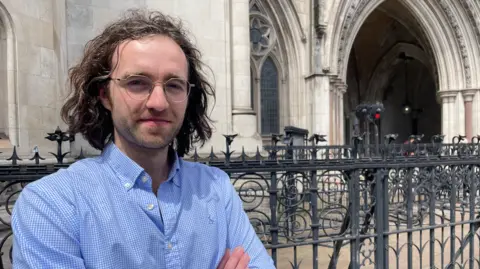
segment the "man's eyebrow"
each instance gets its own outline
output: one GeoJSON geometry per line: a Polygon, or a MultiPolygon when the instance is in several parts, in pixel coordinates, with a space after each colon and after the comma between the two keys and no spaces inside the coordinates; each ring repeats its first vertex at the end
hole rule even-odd
{"type": "Polygon", "coordinates": [[[188,79],[183,76],[173,73],[169,72],[170,73],[167,73],[164,77],[165,80],[173,78],[178,78],[186,80],[188,79]]]}
{"type": "Polygon", "coordinates": [[[147,73],[143,72],[127,72],[122,76],[123,80],[125,78],[127,78],[131,76],[139,76],[137,75],[142,76],[151,77],[151,75],[147,73]]]}
{"type": "MultiPolygon", "coordinates": [[[[126,72],[123,76],[122,74],[122,79],[132,76],[137,76],[137,75],[141,76],[145,76],[150,78],[153,79],[158,77],[156,76],[151,74],[151,73],[140,71],[136,72],[126,72]]],[[[183,76],[170,72],[168,73],[166,73],[163,77],[164,80],[167,80],[173,78],[188,79],[183,76]]]]}

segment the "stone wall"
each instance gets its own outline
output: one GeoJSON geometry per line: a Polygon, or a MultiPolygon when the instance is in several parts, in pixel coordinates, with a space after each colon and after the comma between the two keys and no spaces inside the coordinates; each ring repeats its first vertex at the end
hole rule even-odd
{"type": "MultiPolygon", "coordinates": [[[[193,41],[197,44],[203,55],[203,60],[212,70],[206,69],[205,72],[216,88],[216,101],[211,107],[210,113],[215,122],[215,131],[211,143],[204,147],[205,152],[209,151],[211,146],[224,149],[224,141],[223,134],[232,132],[229,124],[231,116],[230,73],[230,50],[232,45],[229,34],[230,28],[228,0],[204,0],[200,1],[182,0],[166,0],[162,1],[154,0],[117,0],[103,1],[81,0],[68,0],[66,5],[67,23],[68,65],[74,65],[81,55],[85,43],[101,31],[106,23],[117,18],[129,8],[138,7],[146,7],[152,10],[158,10],[182,19],[189,30],[193,41]]],[[[73,151],[79,151],[80,147],[89,148],[87,143],[77,136],[73,151]]],[[[249,32],[244,32],[247,39],[249,32]]]]}
{"type": "MultiPolygon", "coordinates": [[[[215,85],[217,97],[210,114],[215,121],[214,137],[200,152],[209,153],[211,145],[218,152],[225,147],[223,134],[240,133],[231,148],[240,152],[242,145],[248,153],[262,146],[257,127],[258,117],[250,108],[249,23],[249,0],[50,0],[0,0],[0,138],[4,132],[9,140],[0,139],[0,152],[10,152],[14,144],[22,155],[31,155],[32,147],[37,146],[44,152],[53,151],[56,144],[44,139],[46,133],[54,130],[59,124],[64,131],[58,112],[65,99],[67,71],[80,57],[85,43],[101,31],[106,23],[116,18],[128,8],[145,7],[162,11],[182,19],[192,34],[192,38],[203,53],[203,59],[211,69],[205,71],[215,85]]],[[[366,18],[384,1],[378,0],[347,0],[331,1],[319,0],[319,25],[315,25],[310,2],[305,0],[259,0],[278,31],[279,42],[275,49],[281,54],[281,82],[282,97],[280,111],[283,126],[293,125],[308,129],[313,133],[327,134],[329,143],[343,143],[343,95],[348,87],[346,80],[348,57],[354,40],[366,18]]],[[[438,75],[438,101],[442,103],[442,131],[448,138],[457,133],[478,133],[480,122],[480,103],[479,99],[480,77],[475,71],[479,66],[480,23],[476,20],[480,6],[475,0],[450,1],[442,0],[430,5],[414,0],[400,1],[411,13],[408,17],[425,31],[420,34],[429,39],[438,75]]],[[[71,149],[77,154],[80,148],[91,149],[85,153],[95,153],[79,136],[71,149]]],[[[70,149],[66,142],[65,150],[70,149]]]]}
{"type": "Polygon", "coordinates": [[[56,107],[58,96],[58,66],[60,62],[57,51],[59,41],[54,32],[54,24],[58,24],[58,13],[54,11],[54,4],[62,1],[54,0],[45,0],[41,1],[35,0],[1,0],[0,5],[1,32],[0,53],[0,78],[1,82],[0,91],[1,95],[0,100],[0,131],[8,136],[8,143],[1,143],[0,151],[6,151],[16,145],[21,153],[30,152],[35,145],[46,148],[54,145],[44,139],[46,132],[54,129],[58,122],[56,107]]]}

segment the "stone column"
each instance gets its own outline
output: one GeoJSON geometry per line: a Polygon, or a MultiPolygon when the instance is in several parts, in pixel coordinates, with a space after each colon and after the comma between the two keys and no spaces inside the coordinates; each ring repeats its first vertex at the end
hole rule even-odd
{"type": "Polygon", "coordinates": [[[473,103],[473,99],[476,91],[474,90],[464,90],[466,91],[462,91],[462,93],[464,100],[464,109],[465,117],[464,115],[465,121],[465,137],[466,135],[468,141],[470,142],[472,138],[473,134],[473,113],[472,109],[473,103]]]}
{"type": "Polygon", "coordinates": [[[331,106],[329,110],[330,114],[329,139],[330,144],[335,145],[339,145],[343,143],[344,128],[343,99],[343,95],[346,90],[346,84],[337,78],[330,78],[330,106],[331,106]]]}
{"type": "Polygon", "coordinates": [[[337,102],[336,93],[336,89],[335,85],[331,84],[330,83],[329,96],[329,102],[330,106],[329,113],[329,138],[328,140],[332,146],[336,144],[336,138],[337,134],[336,129],[337,131],[336,125],[337,105],[336,107],[337,102]]]}
{"type": "Polygon", "coordinates": [[[340,130],[339,133],[338,144],[341,145],[345,144],[345,128],[344,124],[345,120],[344,109],[344,93],[345,95],[347,89],[347,85],[343,83],[339,85],[337,90],[338,94],[338,103],[339,103],[338,107],[339,113],[338,112],[339,118],[339,124],[338,129],[340,130]]]}
{"type": "Polygon", "coordinates": [[[237,145],[241,145],[245,147],[245,151],[254,152],[261,141],[257,131],[257,118],[251,103],[250,78],[250,47],[249,24],[249,0],[237,0],[232,2],[231,9],[231,19],[232,29],[230,41],[232,45],[231,59],[232,63],[231,78],[233,83],[231,91],[233,96],[232,110],[233,132],[239,135],[236,139],[237,145]]]}
{"type": "MultiPolygon", "coordinates": [[[[312,93],[313,102],[312,106],[313,116],[312,114],[313,121],[313,125],[311,129],[311,133],[323,135],[330,135],[330,123],[329,116],[331,112],[331,107],[329,101],[329,91],[330,87],[329,78],[323,75],[315,75],[306,79],[311,80],[311,84],[313,89],[312,93]]],[[[328,144],[331,144],[331,137],[327,136],[328,144]]]]}
{"type": "Polygon", "coordinates": [[[442,91],[438,93],[441,99],[442,105],[442,134],[445,135],[444,139],[444,143],[451,143],[451,139],[458,134],[453,134],[458,130],[453,130],[454,110],[454,103],[457,92],[453,91],[442,91]]]}

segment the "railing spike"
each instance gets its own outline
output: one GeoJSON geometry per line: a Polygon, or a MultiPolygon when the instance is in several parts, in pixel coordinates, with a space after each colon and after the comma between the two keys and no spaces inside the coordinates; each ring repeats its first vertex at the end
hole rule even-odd
{"type": "Polygon", "coordinates": [[[76,160],[81,160],[86,158],[83,152],[83,148],[82,146],[80,152],[79,156],[76,157],[76,160]]]}
{"type": "Polygon", "coordinates": [[[21,161],[22,159],[17,155],[16,146],[14,146],[12,156],[6,160],[8,161],[12,160],[12,165],[17,165],[17,161],[21,161]]]}
{"type": "Polygon", "coordinates": [[[209,156],[209,160],[210,162],[214,160],[215,159],[217,159],[217,157],[214,152],[213,147],[212,145],[211,147],[211,151],[209,156]]]}
{"type": "Polygon", "coordinates": [[[194,151],[194,153],[193,158],[195,162],[198,162],[199,158],[198,151],[197,153],[197,149],[195,146],[194,151]]]}
{"type": "Polygon", "coordinates": [[[245,152],[244,146],[242,146],[242,150],[241,157],[242,163],[243,163],[245,164],[248,157],[245,152]]]}
{"type": "Polygon", "coordinates": [[[40,160],[44,160],[46,159],[40,156],[40,155],[37,147],[34,147],[34,152],[35,152],[33,157],[28,160],[35,160],[35,163],[37,166],[40,162],[40,160]]]}

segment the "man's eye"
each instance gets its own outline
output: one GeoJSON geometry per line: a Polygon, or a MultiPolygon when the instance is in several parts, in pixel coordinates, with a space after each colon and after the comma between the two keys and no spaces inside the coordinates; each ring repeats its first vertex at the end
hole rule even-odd
{"type": "Polygon", "coordinates": [[[167,84],[167,87],[175,89],[176,88],[182,88],[180,84],[174,83],[171,83],[167,84]]]}
{"type": "Polygon", "coordinates": [[[134,80],[129,80],[127,83],[127,85],[132,86],[144,86],[148,85],[148,82],[145,81],[140,79],[132,79],[134,80]]]}
{"type": "Polygon", "coordinates": [[[171,81],[166,84],[167,89],[180,91],[185,90],[186,87],[185,84],[180,81],[171,81]]]}

